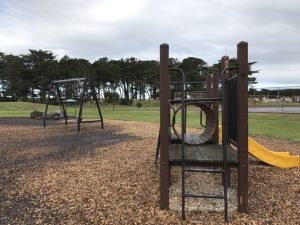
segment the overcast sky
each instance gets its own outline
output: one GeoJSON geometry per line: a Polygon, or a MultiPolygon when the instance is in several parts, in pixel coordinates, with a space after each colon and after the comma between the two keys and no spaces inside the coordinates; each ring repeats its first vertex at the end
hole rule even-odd
{"type": "Polygon", "coordinates": [[[9,54],[26,54],[29,49],[39,49],[52,51],[58,58],[64,55],[72,57],[88,59],[92,62],[103,56],[115,59],[133,56],[142,59],[159,59],[159,45],[164,42],[170,44],[170,56],[179,59],[190,56],[199,57],[210,65],[214,63],[224,55],[236,58],[236,44],[241,40],[249,42],[249,60],[258,62],[253,68],[261,72],[256,76],[261,86],[300,85],[300,0],[207,0],[99,0],[0,0],[0,51],[9,54]]]}

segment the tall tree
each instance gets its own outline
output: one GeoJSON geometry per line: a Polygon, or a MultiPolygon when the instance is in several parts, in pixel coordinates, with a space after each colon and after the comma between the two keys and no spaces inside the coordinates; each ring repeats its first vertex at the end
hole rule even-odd
{"type": "Polygon", "coordinates": [[[106,57],[104,57],[99,59],[93,63],[93,68],[95,73],[94,78],[100,94],[100,90],[102,87],[103,93],[108,92],[115,93],[116,90],[119,85],[120,79],[121,70],[118,64],[114,62],[116,61],[110,60],[106,57]]]}
{"type": "Polygon", "coordinates": [[[14,100],[18,100],[21,98],[25,101],[27,100],[27,96],[29,92],[30,83],[31,79],[28,75],[23,58],[19,56],[9,55],[5,55],[3,58],[2,79],[6,81],[6,89],[4,93],[4,95],[10,95],[12,96],[14,100]]]}
{"type": "Polygon", "coordinates": [[[185,73],[187,82],[188,81],[204,81],[206,76],[206,69],[207,63],[203,60],[199,58],[193,57],[184,58],[180,65],[180,67],[185,73]]]}
{"type": "MultiPolygon", "coordinates": [[[[255,84],[257,83],[256,77],[253,76],[254,74],[259,73],[259,70],[253,70],[253,68],[252,66],[258,62],[248,62],[248,85],[255,84]]],[[[236,58],[230,58],[229,61],[229,66],[233,68],[236,67],[238,63],[236,58]]],[[[233,69],[228,72],[230,72],[230,76],[233,76],[238,72],[237,69],[233,69]]],[[[220,68],[218,69],[221,70],[221,61],[218,62],[220,63],[214,64],[214,67],[220,68]]]]}
{"type": "Polygon", "coordinates": [[[44,101],[46,99],[46,95],[48,88],[49,83],[53,80],[58,78],[58,63],[55,59],[55,57],[52,52],[49,51],[37,50],[30,49],[28,54],[23,56],[27,70],[28,70],[32,79],[32,89],[39,89],[40,91],[41,101],[44,101]]]}
{"type": "Polygon", "coordinates": [[[5,79],[4,67],[5,65],[5,54],[1,52],[0,53],[0,88],[1,86],[0,93],[0,98],[3,97],[4,97],[4,93],[6,88],[7,82],[5,79]]]}
{"type": "Polygon", "coordinates": [[[61,58],[59,62],[59,75],[60,79],[68,79],[72,78],[85,77],[85,78],[89,77],[93,77],[94,72],[92,68],[92,65],[88,60],[79,58],[71,58],[67,56],[65,56],[61,58]]]}

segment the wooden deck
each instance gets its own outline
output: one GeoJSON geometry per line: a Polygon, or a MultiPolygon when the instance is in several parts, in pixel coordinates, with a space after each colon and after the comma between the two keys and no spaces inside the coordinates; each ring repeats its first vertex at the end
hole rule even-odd
{"type": "MultiPolygon", "coordinates": [[[[201,145],[197,146],[185,145],[185,159],[186,165],[203,166],[223,166],[223,149],[221,145],[208,144],[206,145],[201,145]]],[[[170,147],[169,158],[169,162],[171,166],[181,165],[181,144],[171,144],[170,147]]],[[[228,166],[233,167],[237,167],[238,165],[237,155],[237,151],[231,147],[227,147],[227,158],[228,166]]]]}

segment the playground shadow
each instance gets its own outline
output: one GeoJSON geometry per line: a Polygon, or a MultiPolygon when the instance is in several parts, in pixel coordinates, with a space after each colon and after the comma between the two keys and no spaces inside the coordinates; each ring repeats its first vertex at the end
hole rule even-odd
{"type": "MultiPolygon", "coordinates": [[[[0,167],[4,168],[12,166],[15,168],[22,167],[23,169],[41,166],[49,162],[56,163],[61,163],[88,157],[92,157],[105,149],[112,145],[120,143],[143,139],[141,137],[121,132],[121,127],[114,125],[108,125],[105,129],[101,129],[99,123],[87,124],[83,124],[82,127],[81,132],[78,132],[76,123],[72,123],[67,126],[60,122],[49,123],[49,126],[44,128],[41,124],[42,121],[38,121],[24,118],[5,118],[5,120],[0,118],[0,125],[15,126],[25,126],[31,128],[15,134],[20,136],[19,137],[11,140],[2,140],[1,143],[0,152],[2,156],[0,160],[0,167]],[[21,132],[30,132],[30,135],[26,135],[21,132]],[[20,137],[24,134],[24,138],[20,137]],[[31,135],[38,135],[35,137],[31,135]]],[[[117,151],[120,149],[113,149],[113,151],[117,151]]]]}
{"type": "MultiPolygon", "coordinates": [[[[0,127],[1,125],[8,126],[22,126],[22,125],[27,127],[40,126],[42,127],[43,125],[43,120],[42,118],[32,119],[28,117],[0,117],[0,127]]],[[[52,125],[64,125],[64,119],[47,119],[46,124],[47,126],[52,125]]]]}

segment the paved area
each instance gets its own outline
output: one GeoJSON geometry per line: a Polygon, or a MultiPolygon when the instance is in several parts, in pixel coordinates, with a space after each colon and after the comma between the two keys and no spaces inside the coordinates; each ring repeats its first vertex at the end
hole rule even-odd
{"type": "Polygon", "coordinates": [[[270,113],[299,113],[300,115],[300,107],[250,107],[249,109],[248,107],[248,112],[253,112],[270,113]]]}

